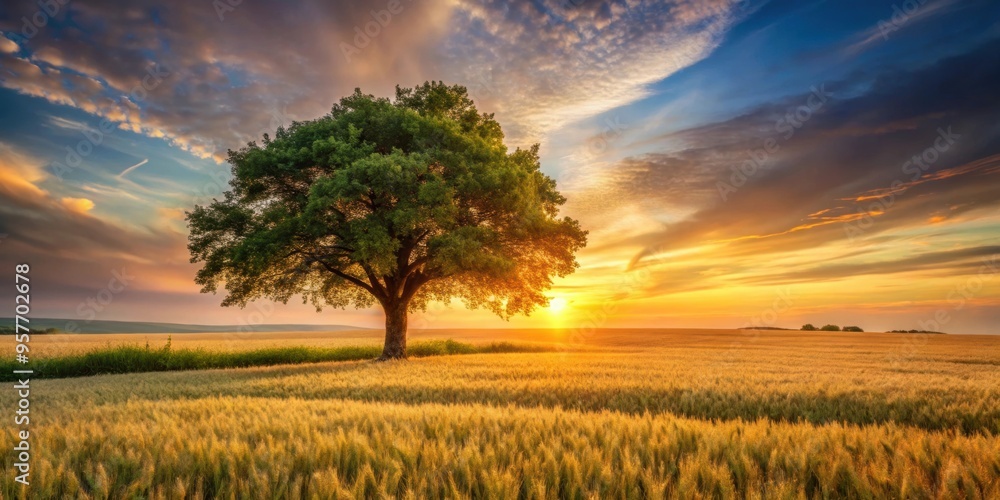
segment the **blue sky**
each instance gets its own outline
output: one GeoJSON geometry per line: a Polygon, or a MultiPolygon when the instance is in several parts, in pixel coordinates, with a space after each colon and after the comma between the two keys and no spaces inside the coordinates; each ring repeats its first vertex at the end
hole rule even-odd
{"type": "MultiPolygon", "coordinates": [[[[221,296],[199,295],[188,260],[183,212],[222,193],[229,172],[225,153],[295,120],[316,119],[356,87],[378,95],[433,79],[466,85],[482,111],[495,112],[511,147],[541,143],[543,167],[570,200],[564,209],[592,232],[580,270],[551,291],[570,306],[560,316],[547,312],[506,323],[455,304],[436,304],[423,320],[429,326],[573,326],[600,311],[601,326],[737,327],[760,317],[781,293],[797,298],[772,326],[796,326],[804,322],[858,323],[871,329],[913,328],[936,321],[943,331],[998,334],[1000,295],[993,265],[1000,250],[1000,149],[996,87],[1000,89],[1000,4],[990,1],[705,1],[411,2],[366,4],[247,2],[218,11],[212,2],[183,5],[144,0],[121,7],[113,2],[71,2],[50,13],[30,2],[0,6],[0,234],[0,264],[31,260],[42,284],[37,314],[79,320],[116,270],[129,269],[137,279],[98,312],[98,319],[235,323],[248,320],[249,312],[220,308],[221,296]],[[71,170],[67,149],[87,152],[71,170]],[[933,156],[918,172],[908,159],[933,156]]],[[[292,303],[267,309],[266,322],[381,324],[380,311],[323,311],[292,303]]]]}

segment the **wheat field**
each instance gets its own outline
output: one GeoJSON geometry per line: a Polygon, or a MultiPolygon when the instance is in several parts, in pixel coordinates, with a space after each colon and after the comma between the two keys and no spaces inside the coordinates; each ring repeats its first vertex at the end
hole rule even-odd
{"type": "MultiPolygon", "coordinates": [[[[24,489],[5,473],[0,490],[4,498],[947,498],[1000,498],[1000,337],[980,336],[669,330],[601,330],[569,344],[567,332],[539,330],[489,331],[418,331],[414,338],[451,338],[463,341],[547,342],[563,346],[556,352],[440,356],[388,363],[348,362],[219,370],[118,375],[32,381],[32,485],[24,489]]],[[[328,334],[272,334],[242,339],[243,346],[377,341],[378,331],[328,334]]],[[[175,345],[223,349],[231,342],[226,337],[173,337],[175,345]]],[[[49,338],[34,345],[40,355],[79,348],[73,340],[49,338]]],[[[162,338],[102,338],[86,335],[83,342],[162,342],[162,338]]],[[[5,426],[0,446],[13,448],[14,432],[5,426]]],[[[13,390],[0,391],[4,408],[15,405],[13,390]]],[[[10,454],[4,454],[4,470],[12,470],[10,454]]]]}

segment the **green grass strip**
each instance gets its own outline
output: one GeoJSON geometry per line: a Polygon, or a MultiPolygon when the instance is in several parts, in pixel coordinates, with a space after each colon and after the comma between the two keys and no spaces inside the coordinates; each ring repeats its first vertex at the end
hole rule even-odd
{"type": "MultiPolygon", "coordinates": [[[[110,346],[83,353],[35,359],[27,366],[18,363],[12,359],[0,361],[0,381],[13,381],[19,377],[11,371],[29,368],[34,371],[30,378],[64,378],[111,374],[247,367],[374,359],[382,353],[382,347],[377,345],[329,347],[277,347],[243,351],[218,351],[202,349],[172,349],[169,341],[163,348],[133,345],[110,346]]],[[[500,342],[477,345],[450,340],[419,341],[410,345],[407,350],[410,357],[488,353],[541,352],[553,351],[554,347],[500,342]]]]}

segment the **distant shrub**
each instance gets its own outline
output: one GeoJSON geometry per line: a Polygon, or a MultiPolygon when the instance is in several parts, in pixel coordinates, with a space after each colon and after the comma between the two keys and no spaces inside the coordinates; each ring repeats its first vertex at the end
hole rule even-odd
{"type": "Polygon", "coordinates": [[[836,325],[829,324],[824,326],[819,330],[824,331],[841,331],[840,327],[836,325]]]}
{"type": "Polygon", "coordinates": [[[913,329],[909,330],[892,330],[887,333],[913,333],[934,334],[944,334],[944,332],[934,331],[920,330],[913,329]]]}
{"type": "Polygon", "coordinates": [[[817,329],[814,325],[810,324],[806,324],[801,327],[802,332],[803,331],[816,331],[817,329]]]}
{"type": "Polygon", "coordinates": [[[863,332],[865,331],[861,328],[857,326],[847,326],[843,327],[842,331],[847,332],[863,332]]]}

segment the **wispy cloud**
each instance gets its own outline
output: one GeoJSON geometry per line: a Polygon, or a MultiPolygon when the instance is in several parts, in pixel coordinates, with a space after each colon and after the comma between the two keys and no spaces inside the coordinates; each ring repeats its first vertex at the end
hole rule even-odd
{"type": "Polygon", "coordinates": [[[131,172],[141,166],[145,165],[149,161],[148,158],[143,160],[129,167],[124,170],[117,176],[119,179],[124,178],[125,175],[131,172]]]}

